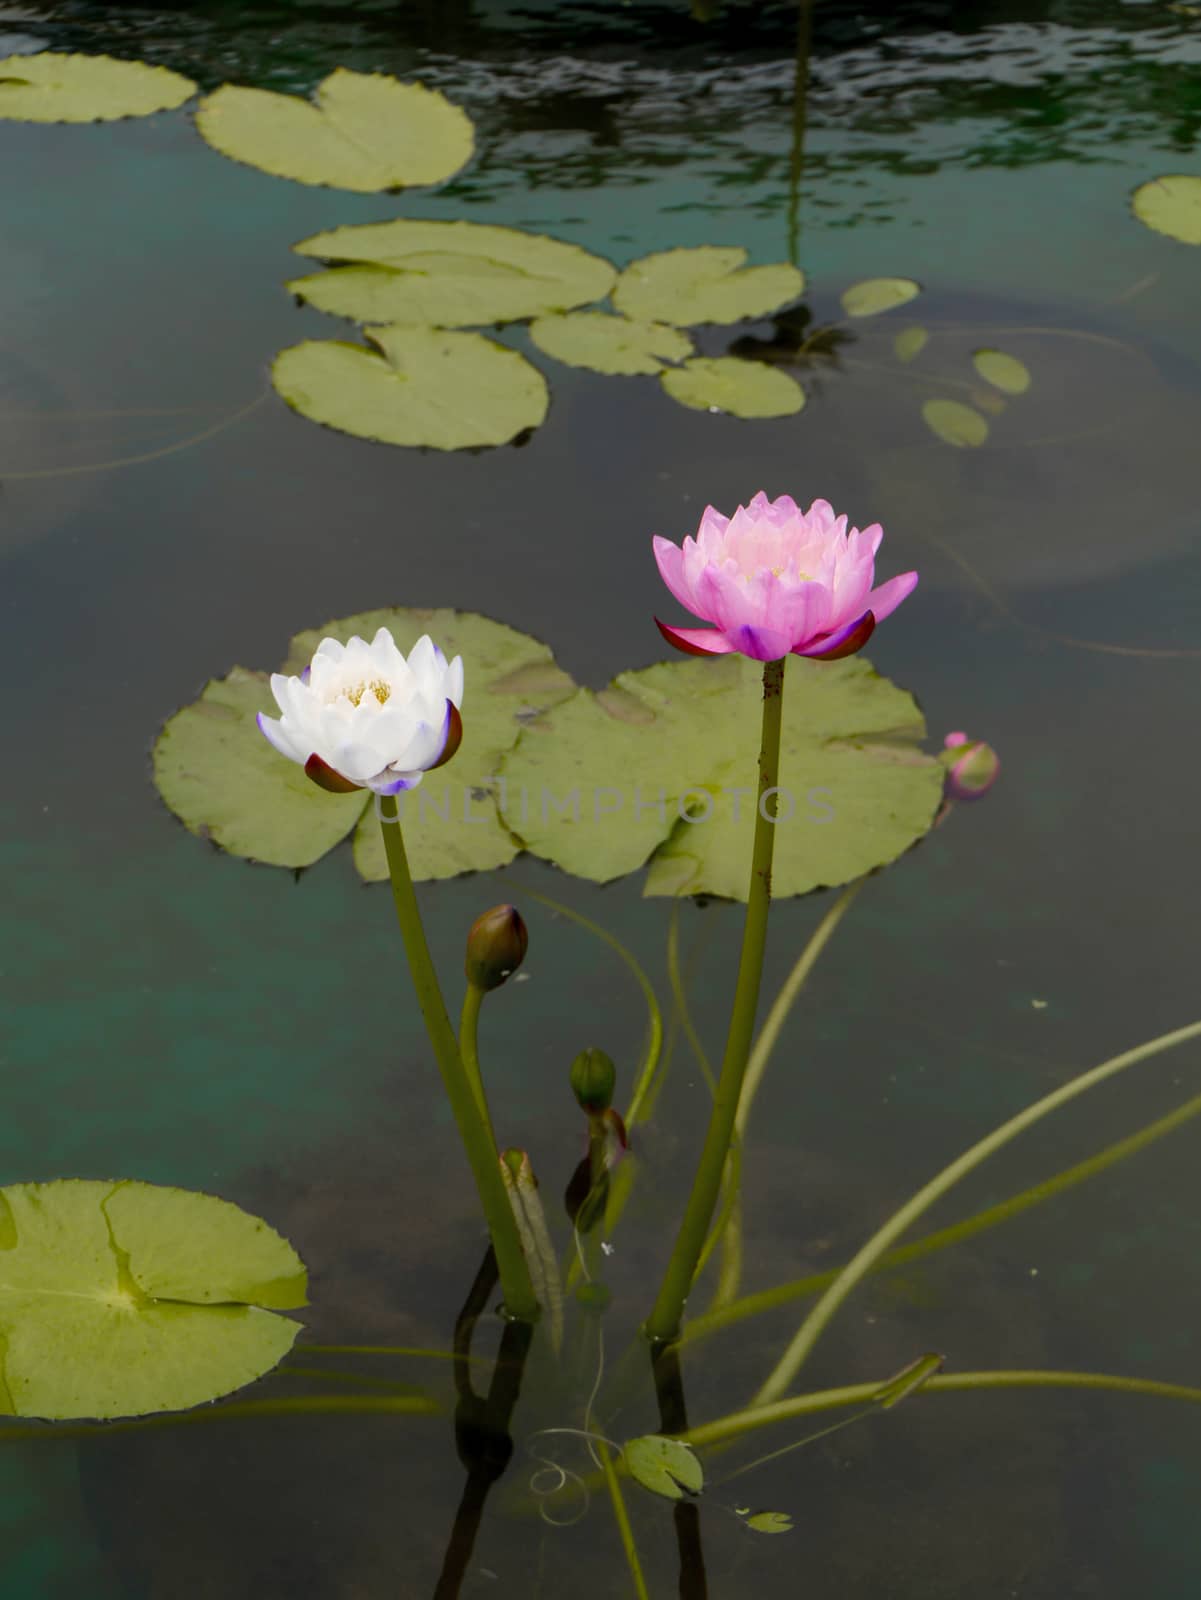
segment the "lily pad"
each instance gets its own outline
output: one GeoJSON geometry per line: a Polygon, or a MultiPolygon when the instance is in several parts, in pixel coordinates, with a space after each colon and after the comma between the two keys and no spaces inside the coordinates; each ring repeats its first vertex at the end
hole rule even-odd
{"type": "MultiPolygon", "coordinates": [[[[506,781],[501,813],[528,848],[573,874],[605,883],[649,862],[646,895],[709,894],[745,899],[753,830],[761,690],[759,664],[734,657],[673,662],[622,675],[601,695],[581,688],[524,732],[500,769],[506,781]]],[[[790,659],[787,674],[773,886],[779,897],[841,884],[896,858],[928,830],[941,803],[942,765],[917,747],[925,726],[915,701],[858,656],[827,664],[790,659]]]]}
{"type": "Polygon", "coordinates": [[[0,119],[47,123],[81,123],[144,116],[181,106],[197,92],[196,83],[163,67],[99,56],[45,52],[0,59],[0,119]]]}
{"type": "Polygon", "coordinates": [[[622,1451],[627,1469],[632,1477],[651,1492],[671,1500],[681,1500],[686,1492],[695,1495],[700,1494],[704,1485],[703,1469],[692,1449],[684,1442],[657,1435],[647,1435],[628,1441],[622,1451]]]}
{"type": "Polygon", "coordinates": [[[627,317],[685,326],[701,323],[728,324],[767,314],[796,299],[804,291],[804,275],[788,262],[747,268],[747,251],[743,248],[702,246],[653,253],[631,263],[619,277],[611,295],[616,308],[627,317]]]}
{"type": "Polygon", "coordinates": [[[305,341],[280,352],[271,368],[274,386],[283,399],[305,418],[359,437],[404,446],[423,446],[447,450],[503,444],[543,421],[549,401],[545,379],[521,354],[477,333],[392,325],[364,329],[375,350],[343,341],[305,341]]]}
{"type": "Polygon", "coordinates": [[[975,369],[981,378],[1007,394],[1018,395],[1026,392],[1031,382],[1031,375],[1025,364],[1017,358],[992,348],[982,348],[975,351],[972,358],[975,369]]]}
{"type": "MultiPolygon", "coordinates": [[[[548,646],[486,617],[451,610],[395,609],[356,614],[301,633],[292,640],[284,673],[300,674],[323,638],[369,637],[385,625],[405,652],[426,632],[450,655],[462,654],[466,673],[462,744],[452,763],[427,775],[418,789],[400,799],[406,846],[415,878],[437,878],[504,865],[520,848],[498,818],[490,780],[523,728],[573,690],[573,682],[555,663],[548,646]]],[[[367,880],[387,878],[380,823],[367,793],[332,795],[316,787],[297,765],[279,756],[254,725],[258,710],[277,714],[267,675],[236,667],[226,678],[209,683],[199,701],[183,709],[166,724],[154,749],[154,775],[161,797],[191,830],[237,856],[293,868],[310,865],[355,830],[355,860],[367,880]]]]}
{"type": "Polygon", "coordinates": [[[864,280],[850,286],[841,296],[841,303],[847,315],[859,317],[876,315],[906,303],[916,297],[921,291],[921,285],[911,279],[894,277],[883,277],[864,280]]]}
{"type": "Polygon", "coordinates": [[[922,416],[928,427],[944,442],[959,447],[978,447],[986,441],[989,431],[988,421],[971,407],[958,401],[932,398],[922,405],[922,416]]]}
{"type": "Polygon", "coordinates": [[[664,371],[664,362],[678,362],[690,356],[694,347],[686,334],[671,326],[592,311],[584,311],[538,318],[529,329],[531,340],[541,351],[566,364],[612,375],[655,374],[664,371]]]}
{"type": "Polygon", "coordinates": [[[383,223],[343,226],[305,239],[293,247],[297,254],[346,265],[292,280],[287,287],[317,309],[361,321],[417,323],[449,327],[480,326],[564,311],[605,297],[617,276],[613,264],[578,247],[546,236],[504,227],[460,221],[395,220],[383,223]]]}
{"type": "Polygon", "coordinates": [[[1201,176],[1176,174],[1153,179],[1137,188],[1132,196],[1132,208],[1135,216],[1149,228],[1185,243],[1201,245],[1201,176]]]}
{"type": "Polygon", "coordinates": [[[923,326],[914,325],[904,329],[895,336],[893,343],[894,353],[899,361],[907,363],[915,359],[928,342],[929,334],[923,326]]]}
{"type": "Polygon", "coordinates": [[[311,185],[326,185],[365,193],[440,182],[461,168],[472,155],[474,139],[471,120],[439,92],[381,74],[362,74],[339,67],[315,88],[315,104],[303,98],[225,84],[203,100],[196,113],[197,130],[212,147],[228,157],[271,174],[311,185]]]}
{"type": "Polygon", "coordinates": [[[805,405],[805,394],[800,384],[786,373],[764,363],[732,357],[706,358],[697,357],[687,361],[681,367],[664,370],[660,375],[661,385],[672,398],[690,408],[709,411],[721,411],[743,418],[770,418],[798,413],[805,405]]]}
{"type": "Polygon", "coordinates": [[[772,1535],[783,1534],[792,1530],[793,1526],[792,1518],[788,1513],[767,1511],[762,1511],[747,1516],[744,1525],[755,1532],[772,1535]]]}
{"type": "Polygon", "coordinates": [[[64,1180],[13,1185],[0,1190],[0,1413],[41,1418],[110,1418],[192,1407],[230,1393],[274,1367],[290,1349],[302,1324],[273,1312],[305,1305],[306,1273],[293,1248],[264,1222],[217,1197],[130,1181],[64,1180]]]}

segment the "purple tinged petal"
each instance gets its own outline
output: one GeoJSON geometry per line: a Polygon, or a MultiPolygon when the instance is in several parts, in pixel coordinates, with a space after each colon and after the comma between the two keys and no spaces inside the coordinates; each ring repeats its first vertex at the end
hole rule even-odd
{"type": "Polygon", "coordinates": [[[687,654],[702,656],[721,655],[734,652],[736,647],[728,641],[720,631],[713,629],[677,629],[666,624],[656,617],[655,622],[665,640],[676,648],[687,654]]]}
{"type": "Polygon", "coordinates": [[[868,604],[877,622],[884,620],[911,594],[918,582],[918,573],[914,570],[892,578],[875,588],[868,597],[868,604]]]}
{"type": "Polygon", "coordinates": [[[366,782],[364,786],[376,794],[385,795],[393,795],[413,789],[419,785],[423,776],[423,772],[396,773],[389,769],[385,770],[366,782]]]}
{"type": "Polygon", "coordinates": [[[790,652],[790,641],[788,635],[770,627],[746,625],[729,631],[727,635],[734,650],[753,659],[761,661],[774,661],[782,659],[790,652]]]}
{"type": "Polygon", "coordinates": [[[793,653],[815,660],[832,660],[841,659],[857,652],[867,641],[875,629],[875,618],[869,610],[856,620],[802,648],[795,649],[793,653]]]}
{"type": "Polygon", "coordinates": [[[303,763],[305,756],[298,752],[293,742],[284,729],[280,720],[271,718],[260,712],[256,717],[257,726],[277,752],[296,763],[303,763]]]}

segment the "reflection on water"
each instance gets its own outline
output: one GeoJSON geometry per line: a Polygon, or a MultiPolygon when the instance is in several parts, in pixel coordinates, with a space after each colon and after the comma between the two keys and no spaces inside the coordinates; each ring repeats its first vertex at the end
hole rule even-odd
{"type": "MultiPolygon", "coordinates": [[[[119,1173],[222,1191],[293,1237],[314,1271],[306,1341],[447,1348],[482,1245],[448,1124],[390,944],[386,895],[359,889],[344,851],[293,880],[208,853],[157,806],[145,754],[162,720],[231,662],[270,667],[296,629],[379,604],[460,604],[545,638],[574,677],[597,684],[658,654],[648,534],[689,532],[707,499],[727,508],[756,489],[822,496],[885,524],[895,570],[919,565],[924,584],[875,653],[881,670],[919,693],[934,735],[964,725],[998,747],[1006,770],[994,794],[865,890],[790,1023],[755,1114],[744,1192],[746,1290],[843,1262],[902,1197],[996,1122],[1111,1052],[1189,1020],[1194,996],[1197,595],[1195,253],[1142,230],[1126,210],[1135,183],[1194,159],[1201,32],[1189,12],[1156,3],[916,5],[896,14],[821,0],[813,8],[803,165],[796,146],[796,7],[727,3],[702,27],[684,4],[430,4],[253,7],[30,4],[0,12],[17,43],[143,56],[198,77],[305,90],[338,63],[436,82],[480,123],[480,157],[445,190],[395,199],[302,189],[220,161],[178,115],[103,128],[0,128],[0,606],[8,698],[1,840],[6,908],[3,1169],[10,1178],[119,1173]],[[400,213],[540,227],[619,261],[676,243],[743,243],[757,262],[786,256],[797,176],[804,307],[777,320],[700,334],[705,355],[735,347],[792,371],[810,395],[799,417],[753,424],[683,411],[649,379],[610,379],[546,363],[516,327],[502,334],[548,372],[553,409],[525,448],[461,456],[384,450],[306,425],[263,390],[267,362],[282,345],[341,328],[284,295],[293,241],[324,227],[400,213]],[[956,451],[928,432],[920,404],[934,393],[983,405],[970,354],[987,344],[1021,357],[1032,388],[987,408],[988,444],[956,451]],[[899,313],[847,323],[839,293],[876,272],[914,275],[925,293],[899,313]],[[910,321],[932,333],[919,359],[897,363],[891,340],[910,321]]],[[[709,1594],[895,1597],[1194,1595],[1201,1575],[1189,1518],[1199,1485],[1192,1415],[1166,1401],[1050,1392],[917,1397],[740,1479],[738,1492],[795,1517],[790,1537],[756,1538],[715,1500],[699,1516],[709,1594]]],[[[18,1600],[430,1596],[464,1487],[446,1362],[297,1353],[271,1393],[324,1392],[323,1361],[367,1393],[388,1382],[428,1384],[447,1408],[440,1419],[280,1418],[19,1444],[5,1454],[0,1593],[18,1600]]],[[[813,1361],[815,1387],[876,1378],[934,1347],[951,1368],[1081,1367],[1190,1381],[1201,1303],[1192,1134],[1185,1128],[1112,1173],[969,1243],[865,1284],[813,1361]]],[[[574,1529],[551,1528],[527,1504],[533,1434],[582,1424],[603,1361],[594,1420],[619,1441],[659,1425],[649,1372],[616,1387],[705,1118],[699,1069],[678,1036],[668,1092],[635,1146],[640,1185],[605,1270],[615,1301],[602,1322],[576,1308],[562,1370],[535,1339],[513,1423],[514,1463],[488,1496],[461,1592],[598,1597],[631,1592],[603,1489],[574,1529]]],[[[534,905],[527,975],[487,1016],[487,1068],[504,1087],[505,1141],[531,1148],[547,1195],[559,1195],[581,1153],[566,1064],[592,1042],[616,1057],[627,1085],[643,1041],[641,1001],[612,954],[534,905]]],[[[1092,1153],[1197,1092],[1185,1049],[1015,1146],[930,1225],[945,1225],[1092,1153]]],[[[642,903],[634,880],[600,892],[529,863],[427,893],[435,953],[455,971],[462,932],[482,905],[543,889],[620,934],[666,993],[667,907],[642,903]]],[[[746,1399],[797,1325],[784,1306],[684,1355],[689,1418],[708,1420],[746,1399]]],[[[727,906],[684,907],[682,922],[693,1021],[712,1051],[721,1034],[738,922],[727,906]]],[[[679,1546],[668,1506],[630,1491],[630,1512],[652,1595],[676,1593],[679,1546]]],[[[767,988],[779,985],[823,905],[780,905],[767,988]]],[[[714,1461],[715,1473],[799,1436],[796,1428],[714,1461]]],[[[587,1473],[587,1450],[563,1441],[557,1459],[587,1473]]],[[[475,1340],[489,1354],[502,1330],[486,1313],[475,1340]]]]}

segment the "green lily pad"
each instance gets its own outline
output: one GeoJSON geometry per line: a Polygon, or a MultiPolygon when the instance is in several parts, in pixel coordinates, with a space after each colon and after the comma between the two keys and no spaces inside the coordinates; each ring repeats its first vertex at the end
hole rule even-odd
{"type": "Polygon", "coordinates": [[[474,138],[471,120],[439,92],[380,74],[362,74],[339,67],[316,87],[314,104],[303,98],[225,84],[203,100],[196,113],[197,130],[212,147],[228,157],[271,174],[311,185],[326,185],[365,193],[441,182],[462,167],[472,154],[474,138]]]}
{"type": "Polygon", "coordinates": [[[792,1530],[793,1526],[792,1518],[788,1513],[765,1511],[752,1514],[746,1517],[745,1526],[756,1532],[773,1535],[786,1533],[792,1530]]]}
{"type": "Polygon", "coordinates": [[[988,421],[971,407],[958,401],[932,398],[922,405],[922,416],[928,427],[944,442],[959,447],[978,447],[986,441],[989,431],[988,421]]]}
{"type": "Polygon", "coordinates": [[[519,353],[477,333],[392,325],[364,329],[375,350],[343,341],[305,341],[278,353],[271,375],[277,392],[296,411],[311,420],[363,438],[404,446],[424,446],[445,450],[500,445],[544,421],[548,404],[547,386],[540,372],[519,353]]]}
{"type": "Polygon", "coordinates": [[[859,317],[879,314],[906,303],[916,297],[921,291],[921,286],[912,279],[883,277],[864,280],[850,286],[841,296],[841,303],[847,315],[859,317]]]}
{"type": "Polygon", "coordinates": [[[1133,214],[1149,228],[1185,243],[1201,245],[1201,176],[1176,174],[1150,180],[1134,191],[1132,202],[1133,214]]]}
{"type": "Polygon", "coordinates": [[[361,321],[416,323],[447,327],[480,326],[564,311],[605,297],[617,275],[609,262],[578,247],[546,236],[504,227],[467,222],[396,219],[386,223],[343,226],[305,239],[293,247],[297,254],[346,265],[294,279],[286,287],[317,309],[361,321]]]}
{"type": "MultiPolygon", "coordinates": [[[[581,688],[523,733],[499,770],[506,781],[501,814],[528,849],[579,876],[606,883],[649,862],[646,895],[711,894],[744,900],[751,853],[762,678],[758,664],[738,656],[666,663],[622,675],[601,695],[581,688]]],[[[942,798],[943,768],[918,748],[925,726],[915,701],[858,656],[825,664],[790,658],[787,672],[773,887],[779,897],[845,883],[899,856],[930,828],[942,798]]]]}
{"type": "Polygon", "coordinates": [[[0,119],[47,123],[80,123],[143,116],[178,107],[197,93],[196,83],[163,67],[99,56],[46,52],[0,59],[0,119]]]}
{"type": "Polygon", "coordinates": [[[265,1223],[216,1197],[132,1181],[62,1180],[45,1184],[15,1184],[0,1191],[0,1413],[52,1419],[128,1416],[195,1406],[229,1393],[273,1368],[290,1349],[302,1325],[273,1312],[305,1305],[306,1273],[293,1248],[265,1223]]]}
{"type": "MultiPolygon", "coordinates": [[[[523,729],[574,689],[573,681],[557,666],[547,646],[500,623],[473,613],[408,608],[375,611],[339,619],[295,636],[282,672],[299,676],[323,638],[371,637],[385,625],[405,653],[426,632],[451,656],[462,654],[465,672],[462,745],[451,763],[426,775],[420,787],[400,799],[407,851],[415,879],[441,878],[504,865],[520,848],[496,815],[493,775],[523,729]]],[[[189,829],[232,854],[294,869],[312,864],[355,830],[355,860],[362,876],[370,881],[388,877],[380,824],[367,792],[336,796],[320,789],[269,745],[254,723],[258,711],[279,714],[269,688],[269,675],[235,668],[226,678],[209,683],[200,699],[168,720],[154,749],[154,778],[163,799],[189,829]]]]}
{"type": "Polygon", "coordinates": [[[704,1484],[703,1468],[688,1444],[659,1435],[647,1435],[626,1442],[622,1452],[628,1472],[638,1482],[653,1493],[672,1500],[681,1500],[686,1492],[696,1495],[702,1492],[704,1484]]]}
{"type": "Polygon", "coordinates": [[[535,345],[545,353],[566,364],[612,375],[655,374],[664,371],[664,362],[678,362],[688,357],[694,348],[690,339],[681,330],[661,323],[638,321],[593,310],[539,318],[530,325],[530,336],[535,345]]]}
{"type": "Polygon", "coordinates": [[[926,329],[917,324],[904,329],[895,336],[893,343],[894,352],[898,360],[907,364],[918,356],[928,341],[929,335],[926,329]]]}
{"type": "Polygon", "coordinates": [[[681,367],[664,370],[660,375],[660,382],[665,391],[678,402],[693,409],[724,412],[743,418],[771,418],[795,414],[803,408],[806,397],[801,385],[786,373],[764,363],[732,357],[698,358],[686,361],[681,367]]]}
{"type": "Polygon", "coordinates": [[[619,277],[611,295],[616,308],[627,317],[685,326],[701,323],[728,324],[767,314],[796,299],[804,289],[804,275],[788,262],[747,268],[747,251],[741,248],[704,246],[653,253],[631,263],[619,277]]]}
{"type": "Polygon", "coordinates": [[[983,348],[975,351],[972,358],[975,369],[981,378],[1007,394],[1016,395],[1026,392],[1031,382],[1031,376],[1026,366],[1019,359],[992,348],[983,348]]]}

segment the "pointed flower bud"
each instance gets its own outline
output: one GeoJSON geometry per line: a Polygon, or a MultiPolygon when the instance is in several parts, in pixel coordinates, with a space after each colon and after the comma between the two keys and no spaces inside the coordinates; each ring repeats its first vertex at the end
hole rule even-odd
{"type": "Polygon", "coordinates": [[[522,917],[512,905],[499,905],[481,914],[471,926],[467,938],[465,968],[466,976],[472,985],[486,992],[500,987],[520,965],[528,949],[528,933],[522,917]]]}
{"type": "Polygon", "coordinates": [[[611,1103],[616,1083],[616,1071],[614,1063],[606,1053],[598,1049],[588,1049],[578,1054],[570,1070],[570,1083],[578,1105],[591,1116],[607,1111],[611,1103]]]}
{"type": "Polygon", "coordinates": [[[1000,761],[992,747],[980,741],[971,741],[961,730],[946,735],[941,757],[946,769],[943,794],[947,800],[966,802],[981,798],[996,783],[1000,770],[1000,761]]]}

